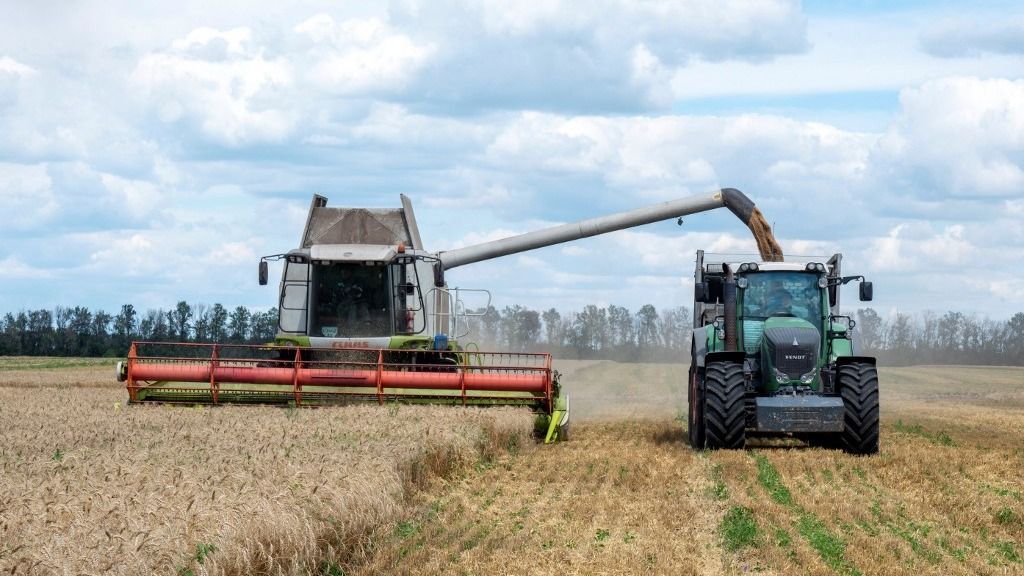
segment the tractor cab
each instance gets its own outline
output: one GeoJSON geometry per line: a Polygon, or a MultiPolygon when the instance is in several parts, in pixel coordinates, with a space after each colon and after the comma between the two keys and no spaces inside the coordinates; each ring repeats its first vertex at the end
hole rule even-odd
{"type": "Polygon", "coordinates": [[[805,388],[818,389],[821,378],[816,369],[824,346],[822,327],[828,315],[824,265],[820,271],[812,263],[806,266],[784,263],[746,263],[739,266],[742,271],[736,275],[737,293],[738,347],[751,357],[750,362],[762,362],[760,388],[773,392],[786,385],[798,390],[805,388]]]}

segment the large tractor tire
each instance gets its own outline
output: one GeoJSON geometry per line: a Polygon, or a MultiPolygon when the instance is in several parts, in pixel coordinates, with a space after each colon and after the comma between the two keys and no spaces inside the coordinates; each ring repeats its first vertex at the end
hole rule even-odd
{"type": "Polygon", "coordinates": [[[879,395],[877,369],[872,363],[854,362],[839,366],[838,373],[838,386],[845,408],[845,426],[842,436],[843,449],[848,453],[864,455],[877,453],[879,448],[879,395]]]}
{"type": "Polygon", "coordinates": [[[688,440],[691,447],[698,450],[703,449],[705,444],[703,404],[704,404],[703,383],[701,371],[692,358],[689,374],[688,391],[687,399],[688,403],[688,440]]]}
{"type": "Polygon", "coordinates": [[[704,377],[704,433],[705,447],[709,449],[743,449],[745,442],[745,427],[746,421],[744,376],[741,364],[733,362],[709,362],[706,367],[704,377]]]}

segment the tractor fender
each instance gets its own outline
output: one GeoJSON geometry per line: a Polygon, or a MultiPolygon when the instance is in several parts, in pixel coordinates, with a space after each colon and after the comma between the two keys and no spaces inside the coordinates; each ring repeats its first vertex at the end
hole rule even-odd
{"type": "Polygon", "coordinates": [[[869,364],[874,366],[878,364],[874,357],[860,356],[841,356],[836,359],[836,366],[854,363],[862,363],[869,364]]]}
{"type": "Polygon", "coordinates": [[[702,366],[712,362],[733,362],[739,364],[743,364],[745,357],[745,353],[742,351],[721,351],[719,352],[713,352],[706,354],[702,366]]]}

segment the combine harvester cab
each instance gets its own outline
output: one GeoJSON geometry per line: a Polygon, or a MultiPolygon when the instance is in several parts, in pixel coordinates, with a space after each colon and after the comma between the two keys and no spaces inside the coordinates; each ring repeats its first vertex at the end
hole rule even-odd
{"type": "Polygon", "coordinates": [[[538,414],[538,426],[547,443],[567,438],[569,417],[568,398],[560,389],[549,355],[476,351],[475,345],[459,341],[467,334],[470,315],[462,299],[471,293],[483,297],[483,310],[491,304],[488,291],[448,288],[445,271],[459,266],[714,209],[728,208],[753,231],[767,257],[781,254],[766,223],[750,199],[737,190],[730,188],[448,251],[433,253],[424,250],[410,200],[401,195],[401,209],[328,208],[326,197],[314,195],[298,249],[261,258],[258,282],[268,284],[269,261],[283,262],[278,298],[279,324],[275,341],[265,346],[246,346],[136,342],[118,369],[118,378],[126,383],[131,402],[286,404],[304,406],[357,401],[529,406],[538,414]]]}
{"type": "Polygon", "coordinates": [[[693,344],[688,388],[690,445],[697,449],[743,448],[748,435],[792,436],[820,446],[841,447],[854,454],[872,454],[878,451],[879,396],[875,358],[859,356],[853,333],[855,321],[839,312],[840,286],[860,280],[860,301],[872,300],[872,284],[860,276],[841,276],[841,255],[786,262],[743,261],[742,256],[711,258],[699,250],[696,258],[693,344]]]}

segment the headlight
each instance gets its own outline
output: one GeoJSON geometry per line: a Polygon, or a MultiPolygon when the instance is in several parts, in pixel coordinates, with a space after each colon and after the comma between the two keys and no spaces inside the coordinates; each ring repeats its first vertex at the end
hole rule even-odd
{"type": "Polygon", "coordinates": [[[813,370],[804,374],[800,378],[800,382],[804,384],[809,384],[814,381],[815,375],[815,371],[813,370]]]}
{"type": "Polygon", "coordinates": [[[775,367],[774,372],[776,381],[780,384],[788,384],[790,380],[788,376],[780,371],[775,367]]]}

